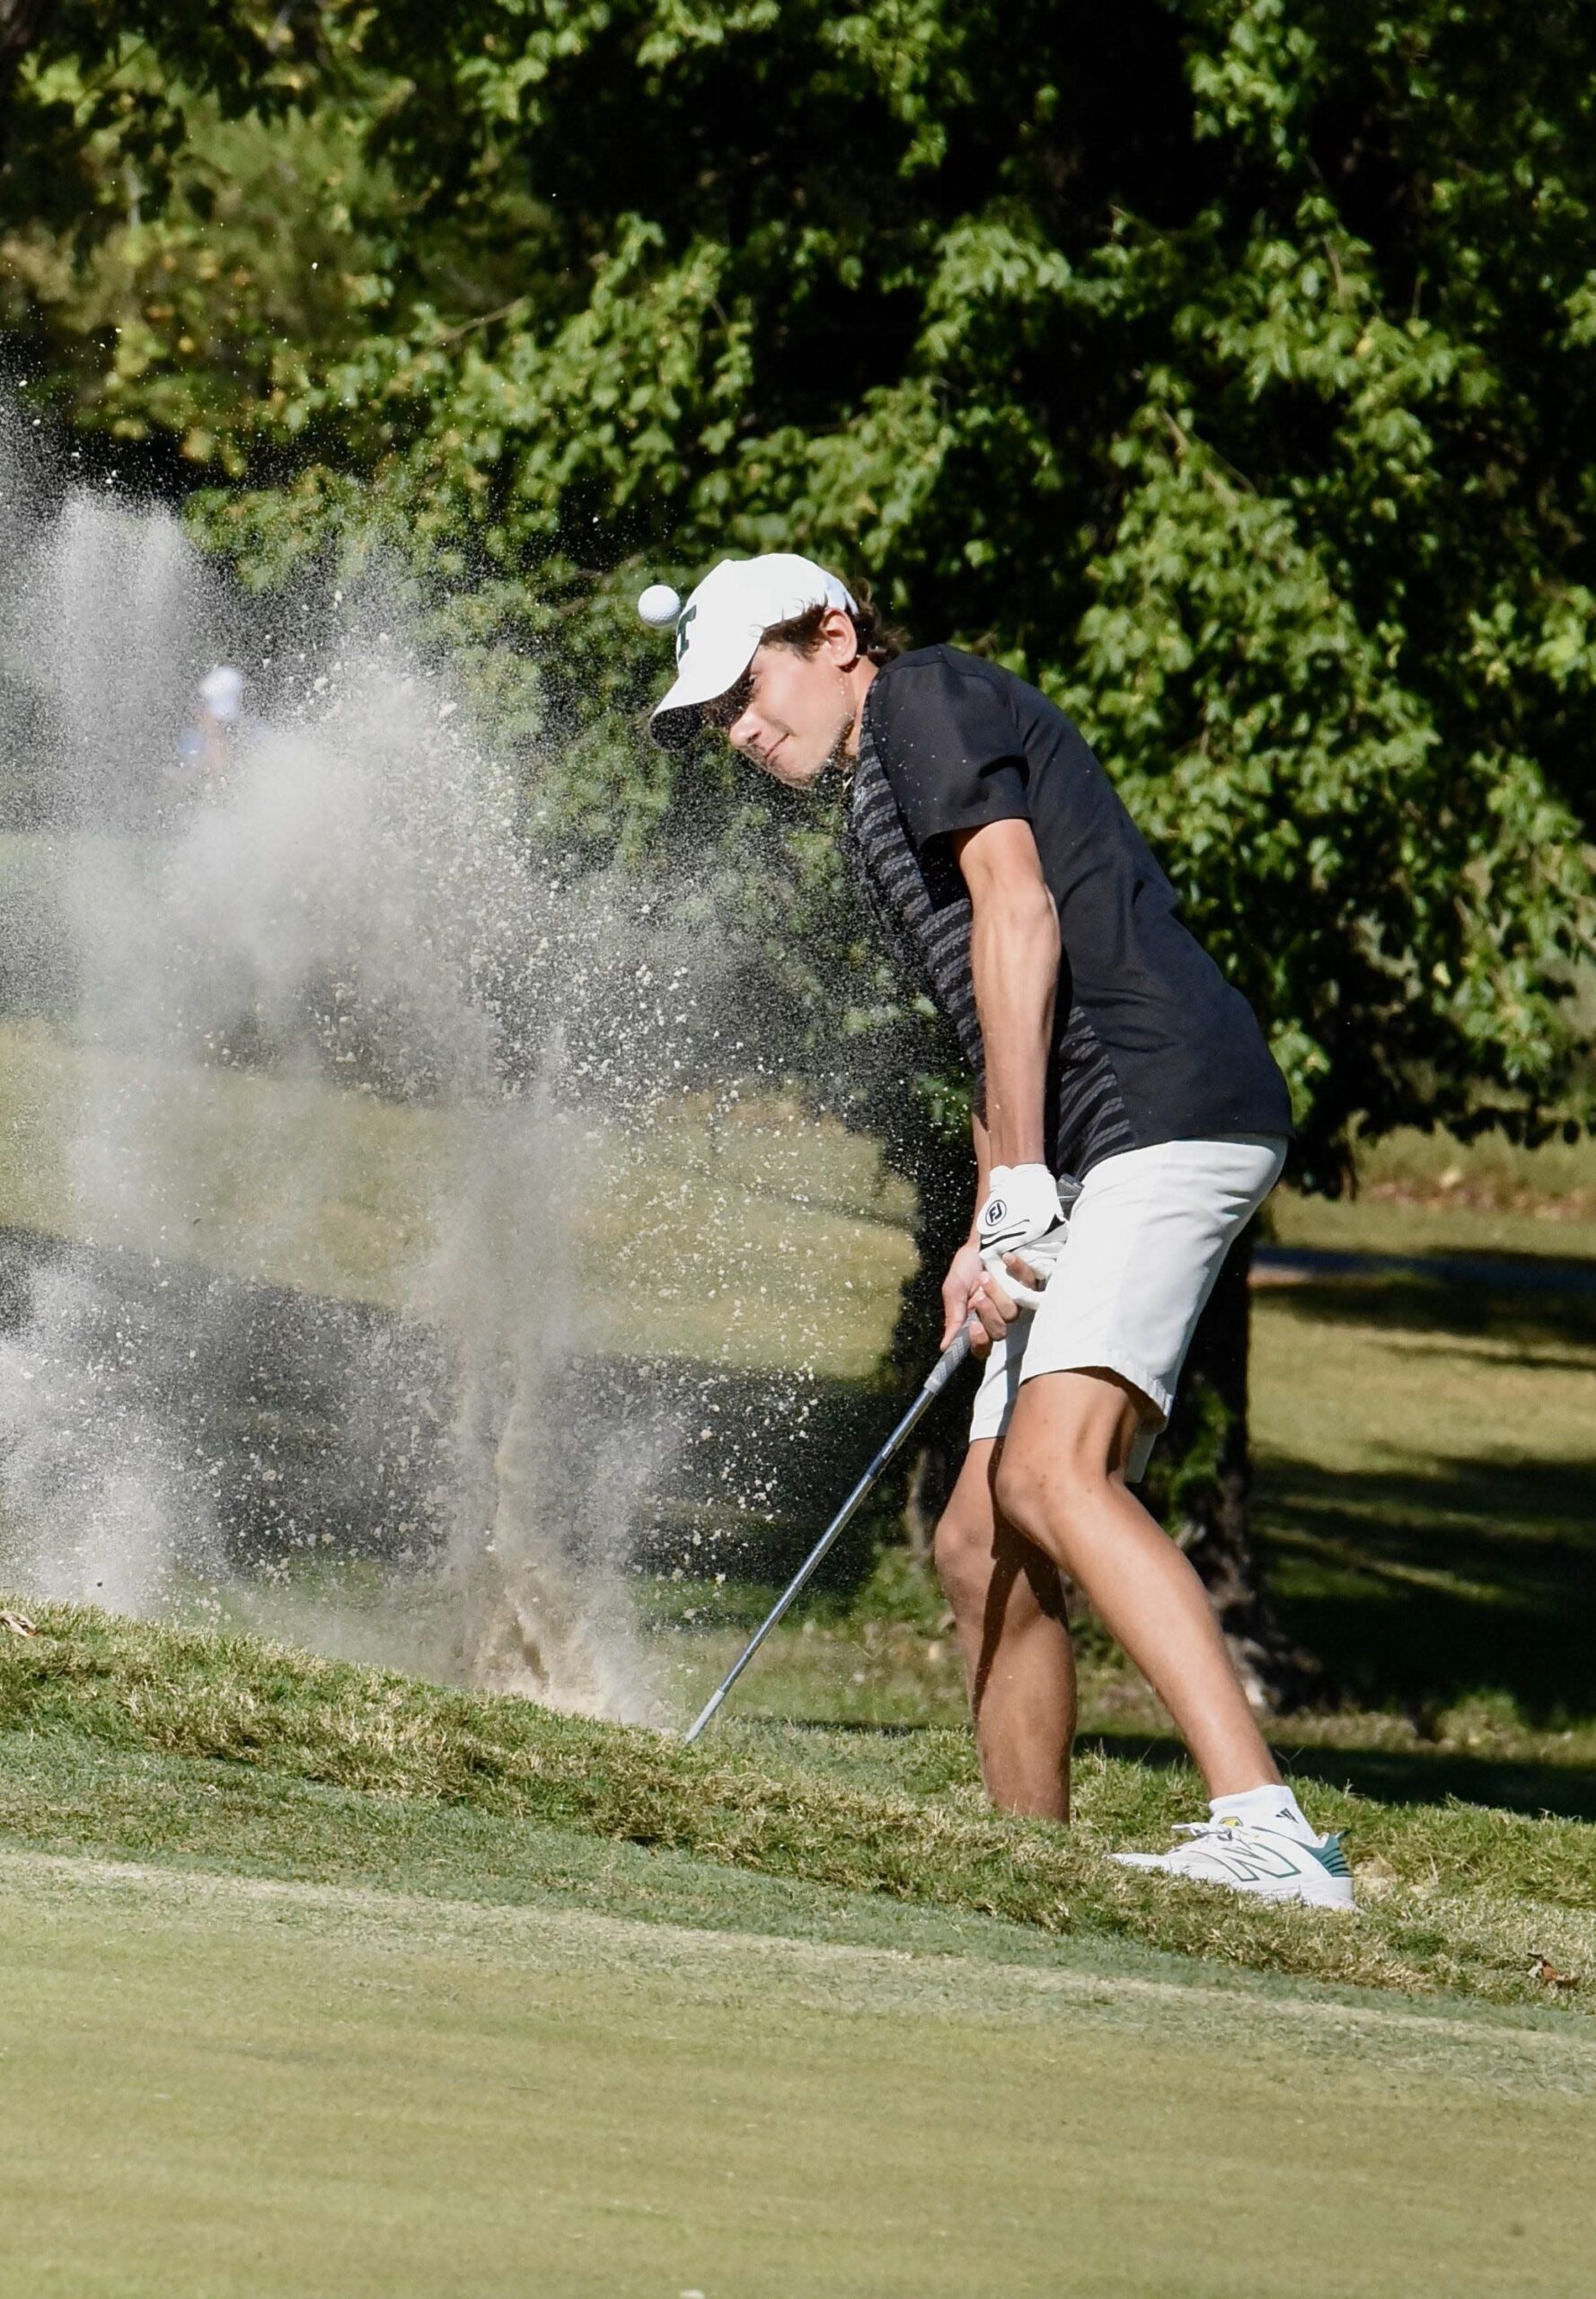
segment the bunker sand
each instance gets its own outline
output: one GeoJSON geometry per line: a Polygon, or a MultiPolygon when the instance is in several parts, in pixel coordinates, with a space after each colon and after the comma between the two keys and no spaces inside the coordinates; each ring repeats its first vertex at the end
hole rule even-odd
{"type": "Polygon", "coordinates": [[[1265,1991],[687,1929],[577,1911],[472,1904],[31,1854],[0,1855],[0,1914],[8,1949],[4,2174],[9,2210],[0,2294],[420,2296],[720,2295],[1142,2294],[1573,2294],[1586,2288],[1596,2209],[1578,2171],[1596,2143],[1596,2037],[1535,2016],[1378,2005],[1274,1986],[1265,1991]],[[1215,2203],[1240,2192],[1247,2210],[1221,2225],[1215,2203]]]}

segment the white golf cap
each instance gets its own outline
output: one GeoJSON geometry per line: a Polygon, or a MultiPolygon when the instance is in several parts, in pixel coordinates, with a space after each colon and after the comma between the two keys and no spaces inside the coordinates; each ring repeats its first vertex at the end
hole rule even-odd
{"type": "Polygon", "coordinates": [[[812,560],[796,554],[774,553],[746,559],[725,559],[719,563],[689,596],[676,622],[676,679],[650,718],[650,732],[666,747],[678,746],[696,729],[701,707],[727,692],[746,671],[766,630],[822,606],[854,611],[857,603],[839,579],[812,560]]]}

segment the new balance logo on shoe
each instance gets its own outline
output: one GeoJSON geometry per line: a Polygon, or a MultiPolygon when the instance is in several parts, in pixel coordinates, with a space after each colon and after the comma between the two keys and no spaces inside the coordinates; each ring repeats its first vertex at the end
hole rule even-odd
{"type": "Polygon", "coordinates": [[[1215,1848],[1212,1856],[1222,1863],[1239,1881],[1262,1881],[1268,1878],[1290,1878],[1299,1873],[1299,1863],[1265,1846],[1254,1846],[1247,1850],[1228,1844],[1215,1848]]]}

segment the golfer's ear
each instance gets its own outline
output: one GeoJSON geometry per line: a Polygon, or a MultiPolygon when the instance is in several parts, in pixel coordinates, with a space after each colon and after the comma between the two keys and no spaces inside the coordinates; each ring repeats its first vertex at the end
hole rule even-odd
{"type": "Polygon", "coordinates": [[[856,659],[860,652],[859,637],[851,616],[840,608],[828,609],[822,629],[827,653],[845,668],[856,659]]]}

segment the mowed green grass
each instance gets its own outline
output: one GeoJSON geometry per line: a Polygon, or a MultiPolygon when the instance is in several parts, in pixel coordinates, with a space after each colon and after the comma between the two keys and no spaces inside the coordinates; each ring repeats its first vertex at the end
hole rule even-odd
{"type": "Polygon", "coordinates": [[[1596,1294],[1538,1294],[1393,1280],[1285,1289],[1262,1298],[1254,1361],[1259,1518],[1272,1576],[1295,1626],[1312,1647],[1332,1656],[1343,1685],[1362,1701],[1391,1700],[1432,1717],[1476,1695],[1477,1730],[1488,1736],[1492,1718],[1551,1731],[1596,1721],[1596,1294]]]}
{"type": "Polygon", "coordinates": [[[467,1903],[0,1855],[8,1968],[7,2070],[26,2103],[3,2145],[8,2230],[0,2292],[99,2299],[332,2295],[346,2299],[468,2299],[736,2294],[738,2299],[1083,2291],[1162,2295],[1577,2292],[1596,2238],[1596,2197],[1577,2172],[1596,2138],[1596,2041],[1530,2027],[1193,1986],[1141,1971],[1001,1965],[977,1956],[737,1936],[575,1911],[467,1903]]]}
{"type": "Polygon", "coordinates": [[[4,2294],[211,2295],[604,2295],[1204,2294],[1364,2295],[1583,2291],[1596,2209],[1583,2168],[1596,2140],[1596,1828],[1341,1800],[1372,1896],[1363,1919],[1261,1908],[1113,1870],[1103,1848],[1160,1834],[1190,1785],[1135,1764],[1089,1757],[1072,1836],[985,1811],[961,1731],[885,1738],[735,1722],[710,1750],[230,1641],[51,1609],[38,1637],[0,1643],[0,1921],[6,1953],[4,2294]],[[1530,1969],[1541,1955],[1578,1986],[1555,1988],[1530,1969]]]}
{"type": "Polygon", "coordinates": [[[684,1358],[745,1370],[801,1368],[836,1379],[869,1379],[888,1350],[904,1283],[915,1269],[913,1191],[886,1166],[877,1143],[772,1097],[722,1109],[689,1097],[655,1113],[647,1129],[535,1114],[512,1101],[488,1112],[400,1105],[317,1078],[147,1058],[77,1044],[38,1018],[0,1021],[0,1225],[217,1273],[244,1284],[295,1290],[442,1324],[465,1314],[440,1274],[482,1206],[496,1205],[507,1251],[523,1225],[548,1224],[544,1202],[526,1202],[526,1176],[560,1168],[571,1176],[560,1226],[570,1231],[569,1271],[550,1229],[541,1263],[570,1282],[572,1321],[589,1353],[684,1358]]]}

